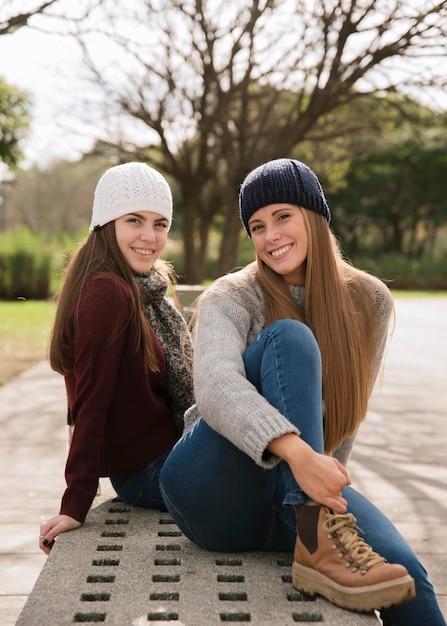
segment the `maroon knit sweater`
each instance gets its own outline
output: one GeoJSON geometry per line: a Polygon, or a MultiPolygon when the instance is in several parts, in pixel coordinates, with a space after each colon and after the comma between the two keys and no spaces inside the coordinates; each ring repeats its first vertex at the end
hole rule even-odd
{"type": "Polygon", "coordinates": [[[83,522],[95,496],[100,476],[110,476],[140,469],[172,447],[178,438],[171,412],[166,400],[165,361],[161,345],[152,331],[160,372],[148,375],[145,371],[141,347],[136,352],[137,336],[136,318],[132,310],[129,285],[124,281],[105,272],[94,277],[82,298],[77,325],[73,314],[66,320],[65,333],[73,352],[73,371],[65,380],[69,406],[75,427],[65,471],[67,487],[62,499],[60,512],[83,522]]]}

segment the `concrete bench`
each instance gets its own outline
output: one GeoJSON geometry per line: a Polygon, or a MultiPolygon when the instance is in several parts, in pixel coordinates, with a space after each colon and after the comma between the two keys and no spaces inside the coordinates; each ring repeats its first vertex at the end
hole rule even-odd
{"type": "Polygon", "coordinates": [[[186,626],[210,626],[228,622],[249,623],[259,626],[286,626],[298,623],[322,623],[332,626],[377,626],[379,621],[374,614],[362,615],[340,609],[320,598],[305,598],[293,589],[291,582],[291,555],[282,553],[218,553],[201,550],[185,538],[166,512],[150,511],[134,508],[104,494],[96,499],[101,503],[90,511],[82,528],[60,535],[19,617],[16,626],[60,626],[77,623],[104,623],[118,626],[168,623],[186,626]]]}
{"type": "Polygon", "coordinates": [[[175,288],[176,294],[178,297],[182,307],[185,308],[192,309],[194,306],[196,300],[201,294],[204,290],[206,286],[200,285],[189,285],[177,284],[175,288]]]}

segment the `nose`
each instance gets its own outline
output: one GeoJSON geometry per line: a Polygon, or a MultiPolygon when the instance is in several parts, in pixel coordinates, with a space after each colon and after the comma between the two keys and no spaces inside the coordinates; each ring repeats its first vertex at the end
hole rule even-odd
{"type": "Polygon", "coordinates": [[[142,240],[151,242],[156,241],[156,233],[154,227],[150,224],[146,224],[140,235],[140,237],[142,240]]]}
{"type": "Polygon", "coordinates": [[[277,241],[280,235],[278,231],[275,226],[276,225],[266,226],[266,241],[270,242],[274,242],[277,241]]]}

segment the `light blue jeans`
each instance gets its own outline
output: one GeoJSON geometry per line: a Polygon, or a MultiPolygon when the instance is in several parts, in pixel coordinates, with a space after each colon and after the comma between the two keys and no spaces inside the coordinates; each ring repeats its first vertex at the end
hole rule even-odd
{"type": "MultiPolygon", "coordinates": [[[[160,488],[165,503],[174,520],[186,536],[197,545],[209,550],[233,552],[255,550],[285,551],[293,553],[296,537],[296,523],[293,505],[307,500],[285,462],[270,470],[263,469],[226,439],[214,431],[201,419],[177,443],[165,462],[160,475],[160,488]]],[[[263,396],[297,426],[303,439],[316,451],[323,452],[323,433],[320,353],[315,338],[307,326],[294,320],[283,320],[274,323],[260,333],[244,354],[247,377],[263,396]]],[[[413,602],[383,611],[381,616],[385,626],[446,626],[426,571],[392,523],[367,499],[350,487],[346,487],[342,492],[348,503],[348,511],[356,517],[366,542],[389,561],[403,564],[416,581],[417,598],[413,602]]]]}

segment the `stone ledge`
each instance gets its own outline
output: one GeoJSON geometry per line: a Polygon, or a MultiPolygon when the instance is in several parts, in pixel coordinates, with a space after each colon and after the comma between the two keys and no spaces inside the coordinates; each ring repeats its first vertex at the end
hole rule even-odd
{"type": "Polygon", "coordinates": [[[101,622],[118,626],[168,623],[186,626],[210,626],[227,622],[251,623],[257,626],[286,626],[299,623],[323,623],[333,626],[376,626],[379,620],[373,615],[362,615],[340,609],[320,598],[312,600],[304,598],[291,587],[291,554],[253,552],[236,554],[207,552],[198,548],[186,539],[172,521],[168,513],[134,508],[115,500],[108,500],[91,510],[83,526],[59,537],[19,617],[16,626],[33,626],[40,624],[59,626],[64,624],[101,622]]]}

